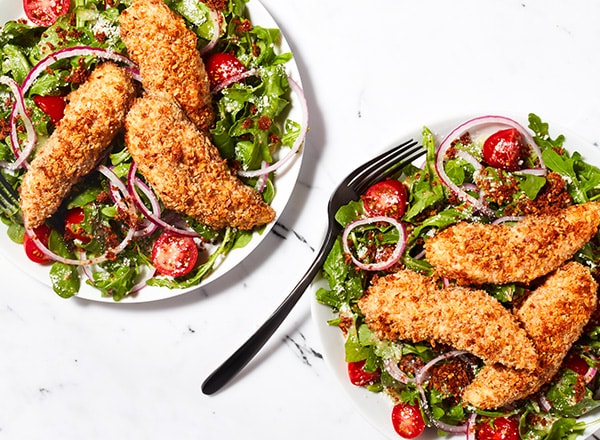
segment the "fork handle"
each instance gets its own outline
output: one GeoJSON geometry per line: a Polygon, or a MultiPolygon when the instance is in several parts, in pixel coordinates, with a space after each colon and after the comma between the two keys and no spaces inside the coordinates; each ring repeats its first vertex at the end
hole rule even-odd
{"type": "Polygon", "coordinates": [[[204,394],[210,395],[218,391],[240,372],[261,349],[280,326],[307,289],[321,267],[333,245],[336,234],[329,230],[327,236],[317,256],[303,277],[279,306],[254,334],[211,374],[206,379],[200,388],[204,394]]]}

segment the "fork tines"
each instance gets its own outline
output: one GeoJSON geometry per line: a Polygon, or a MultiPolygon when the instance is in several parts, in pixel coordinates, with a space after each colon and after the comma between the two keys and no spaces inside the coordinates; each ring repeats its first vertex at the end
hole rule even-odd
{"type": "Polygon", "coordinates": [[[426,150],[416,141],[411,139],[395,147],[384,153],[367,163],[360,173],[353,178],[350,184],[356,183],[356,189],[358,193],[364,192],[369,186],[390,176],[409,163],[424,155],[426,150]],[[360,178],[361,182],[357,182],[360,178]]]}

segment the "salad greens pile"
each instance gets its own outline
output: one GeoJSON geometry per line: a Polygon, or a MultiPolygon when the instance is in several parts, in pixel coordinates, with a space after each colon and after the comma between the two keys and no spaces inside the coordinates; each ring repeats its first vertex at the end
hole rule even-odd
{"type": "MultiPolygon", "coordinates": [[[[243,170],[259,169],[264,161],[271,163],[277,160],[281,146],[292,145],[301,132],[299,124],[288,119],[290,88],[284,64],[293,58],[291,53],[277,53],[281,37],[278,29],[268,29],[251,23],[247,15],[246,0],[228,0],[222,13],[221,36],[210,52],[227,52],[237,57],[247,69],[255,69],[259,73],[227,87],[212,96],[217,120],[211,132],[214,143],[223,157],[243,170]],[[270,124],[259,124],[260,118],[268,118],[270,124]]],[[[214,230],[182,215],[176,216],[163,210],[164,214],[188,225],[202,237],[204,257],[191,273],[180,278],[148,276],[152,271],[150,257],[151,245],[160,230],[149,236],[135,239],[112,260],[84,269],[59,262],[51,263],[50,276],[54,291],[63,298],[78,294],[82,281],[99,289],[99,294],[118,301],[131,294],[147,279],[147,284],[172,288],[185,288],[199,284],[233,248],[246,246],[256,231],[242,231],[235,229],[214,230]]],[[[47,28],[33,25],[22,20],[9,21],[0,29],[0,74],[21,83],[36,64],[45,57],[61,49],[80,46],[106,49],[127,55],[126,48],[119,35],[119,16],[130,4],[131,0],[74,0],[69,13],[59,17],[55,24],[47,28]]],[[[57,214],[47,221],[52,230],[48,245],[51,251],[69,259],[77,258],[76,252],[83,250],[88,257],[101,254],[110,248],[108,235],[116,236],[118,243],[125,234],[114,203],[106,196],[109,181],[100,173],[93,173],[75,187],[57,214]],[[67,210],[81,207],[86,215],[81,227],[92,236],[92,241],[75,243],[64,235],[64,217],[67,210]]],[[[94,56],[75,56],[57,61],[40,75],[24,97],[26,107],[32,119],[39,144],[51,135],[54,125],[49,116],[34,103],[33,96],[65,96],[79,85],[82,78],[102,60],[94,56]]],[[[199,50],[213,38],[214,28],[209,7],[199,0],[165,0],[168,6],[183,17],[188,27],[197,34],[199,50]]],[[[0,84],[0,160],[14,162],[13,148],[8,132],[14,100],[8,87],[0,84]]],[[[122,137],[116,139],[104,163],[125,181],[132,162],[122,137]]],[[[21,219],[4,216],[10,238],[17,243],[23,243],[24,229],[21,219]]],[[[275,196],[274,176],[270,175],[267,182],[261,182],[263,200],[270,204],[275,196]]],[[[14,171],[2,168],[1,172],[17,190],[25,170],[20,168],[14,171]]],[[[22,142],[27,138],[21,121],[17,121],[19,136],[22,142]]],[[[258,178],[246,178],[244,182],[251,186],[257,185],[258,178]]]]}
{"type": "MultiPolygon", "coordinates": [[[[425,403],[413,382],[402,383],[393,377],[385,363],[424,365],[449,348],[424,342],[381,340],[367,325],[357,303],[374,278],[401,268],[408,268],[426,275],[432,275],[432,267],[423,256],[423,243],[436,232],[461,221],[488,223],[493,220],[456,198],[441,180],[435,168],[437,146],[433,133],[424,127],[423,144],[428,152],[423,169],[409,163],[394,177],[403,182],[409,193],[407,210],[400,219],[407,227],[406,247],[398,264],[387,271],[369,272],[358,268],[345,253],[340,235],[323,265],[322,273],[329,286],[319,288],[316,294],[317,301],[330,307],[335,316],[328,324],[339,327],[344,334],[346,363],[364,362],[363,371],[377,374],[374,381],[363,386],[373,392],[385,392],[396,402],[420,404],[426,424],[433,427],[466,425],[474,416],[479,423],[486,423],[500,417],[509,417],[518,420],[520,437],[527,440],[570,439],[582,434],[587,425],[578,418],[600,406],[600,379],[595,372],[600,354],[600,325],[593,316],[581,337],[571,348],[569,356],[580,360],[590,376],[583,381],[581,371],[566,362],[552,381],[527,400],[493,411],[482,411],[463,403],[457,390],[444,390],[425,382],[425,403]]],[[[493,209],[495,217],[519,214],[517,201],[533,201],[542,197],[553,172],[561,176],[572,204],[593,201],[600,199],[600,169],[586,162],[581,154],[565,149],[565,136],[550,137],[548,124],[534,114],[529,114],[529,126],[549,172],[546,176],[526,174],[517,175],[503,170],[488,168],[484,171],[500,184],[510,178],[518,182],[513,194],[501,203],[490,199],[488,206],[493,209]]],[[[362,249],[385,246],[398,240],[395,229],[386,225],[369,224],[370,232],[351,236],[358,253],[362,249]]],[[[458,185],[473,183],[474,166],[455,153],[445,164],[447,174],[458,185]]],[[[589,267],[595,279],[600,279],[600,237],[596,236],[575,254],[574,259],[589,267]]],[[[515,283],[508,285],[488,285],[483,288],[508,308],[526,293],[526,286],[515,283]]],[[[364,216],[363,200],[349,202],[338,211],[336,219],[344,227],[364,216]]],[[[453,146],[481,159],[481,146],[468,139],[463,143],[457,142],[453,146]]],[[[482,365],[476,358],[472,367],[475,373],[482,365]]],[[[404,373],[411,375],[409,367],[404,373]]]]}

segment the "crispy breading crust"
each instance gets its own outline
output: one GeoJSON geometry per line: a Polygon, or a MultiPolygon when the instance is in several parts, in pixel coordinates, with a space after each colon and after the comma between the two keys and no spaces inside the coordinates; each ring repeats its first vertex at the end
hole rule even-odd
{"type": "Polygon", "coordinates": [[[112,63],[106,62],[95,68],[86,82],[70,94],[63,117],[48,140],[40,147],[23,178],[20,190],[21,205],[25,226],[29,228],[34,228],[39,226],[56,211],[74,184],[93,170],[111,143],[117,133],[122,129],[125,116],[135,96],[135,90],[130,74],[112,63]]]}
{"type": "Polygon", "coordinates": [[[403,270],[378,279],[371,285],[358,303],[368,326],[382,338],[390,340],[410,340],[414,342],[426,341],[447,344],[457,349],[464,349],[480,357],[487,363],[498,363],[520,369],[532,368],[537,358],[532,342],[508,310],[484,291],[461,287],[439,288],[433,278],[424,276],[410,270],[403,270]]]}
{"type": "Polygon", "coordinates": [[[211,125],[214,118],[210,93],[209,79],[197,47],[197,37],[186,25],[182,17],[173,12],[162,0],[136,0],[119,16],[121,37],[126,46],[129,57],[138,65],[144,90],[163,92],[175,98],[187,115],[197,126],[200,130],[207,130],[211,125]]]}
{"type": "Polygon", "coordinates": [[[152,186],[167,208],[190,215],[202,223],[217,229],[229,226],[247,230],[272,221],[275,215],[274,210],[264,202],[258,192],[241,182],[231,171],[208,136],[196,128],[173,99],[164,94],[148,94],[142,98],[138,98],[126,117],[126,144],[139,170],[152,186]]]}
{"type": "Polygon", "coordinates": [[[437,274],[454,280],[461,285],[490,283],[503,284],[514,282],[528,283],[557,269],[596,234],[600,220],[600,203],[587,203],[569,207],[560,211],[555,215],[529,216],[514,226],[504,225],[492,225],[461,222],[442,231],[425,242],[426,258],[435,268],[437,274]]]}
{"type": "Polygon", "coordinates": [[[500,365],[487,365],[482,368],[472,383],[465,388],[462,397],[465,402],[482,409],[494,409],[524,398],[535,392],[555,375],[572,344],[580,337],[583,329],[596,307],[598,286],[592,277],[588,268],[576,262],[569,262],[547,277],[544,283],[530,294],[515,314],[532,340],[538,353],[538,360],[533,371],[517,370],[500,365]]]}

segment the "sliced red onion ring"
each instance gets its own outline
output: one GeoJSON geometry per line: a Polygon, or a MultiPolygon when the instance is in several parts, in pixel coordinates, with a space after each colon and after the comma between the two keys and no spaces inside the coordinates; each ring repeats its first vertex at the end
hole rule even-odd
{"type": "Polygon", "coordinates": [[[549,412],[552,408],[552,405],[545,395],[541,395],[539,399],[540,406],[545,412],[549,412]]]}
{"type": "Polygon", "coordinates": [[[75,46],[59,50],[50,54],[38,62],[31,70],[25,78],[21,86],[23,94],[26,94],[29,89],[33,84],[40,74],[57,61],[63,59],[79,56],[92,56],[124,64],[134,71],[138,68],[131,60],[124,55],[110,50],[100,48],[96,48],[88,46],[75,46]]]}
{"type": "Polygon", "coordinates": [[[137,166],[132,162],[128,176],[128,181],[129,193],[133,199],[135,204],[147,219],[159,227],[177,234],[196,238],[201,236],[197,232],[187,229],[179,228],[163,220],[160,216],[160,208],[154,209],[158,206],[158,200],[154,194],[149,192],[145,193],[151,201],[153,206],[153,210],[148,209],[137,192],[136,189],[136,176],[137,166]]]}
{"type": "Polygon", "coordinates": [[[475,438],[475,430],[476,426],[477,414],[476,412],[472,412],[467,421],[466,430],[466,440],[474,440],[475,438]]]}
{"type": "Polygon", "coordinates": [[[10,118],[10,124],[11,128],[10,137],[13,152],[16,158],[16,162],[7,162],[3,161],[1,165],[6,168],[12,169],[16,169],[22,166],[26,165],[26,160],[33,150],[37,139],[35,129],[31,119],[26,110],[24,97],[22,89],[12,78],[5,76],[0,76],[0,83],[7,85],[10,89],[15,99],[15,103],[11,111],[10,118]],[[17,133],[17,116],[21,116],[27,133],[27,140],[23,149],[21,149],[17,133]]]}
{"type": "Polygon", "coordinates": [[[237,83],[249,77],[257,75],[258,71],[255,69],[250,69],[245,71],[244,71],[231,76],[217,85],[211,90],[211,94],[216,94],[233,84],[237,83]]]}
{"type": "Polygon", "coordinates": [[[110,183],[109,188],[110,194],[116,206],[121,210],[128,212],[134,216],[136,215],[135,211],[132,209],[131,205],[127,203],[123,197],[123,195],[128,195],[129,193],[128,189],[126,186],[116,174],[113,170],[108,167],[103,165],[99,165],[97,169],[101,173],[108,179],[110,183]]]}
{"type": "MultiPolygon", "coordinates": [[[[93,276],[90,265],[83,265],[82,268],[83,273],[86,277],[88,280],[93,281],[93,276]]],[[[82,249],[77,249],[75,253],[79,260],[84,261],[87,259],[87,255],[85,251],[82,249]]]]}
{"type": "Polygon", "coordinates": [[[97,264],[112,259],[112,257],[125,249],[133,237],[135,231],[134,228],[129,228],[125,237],[118,246],[109,250],[103,254],[99,256],[87,259],[74,259],[66,258],[54,253],[41,242],[32,229],[26,229],[25,233],[27,233],[32,240],[43,254],[52,260],[57,262],[61,262],[65,264],[79,266],[83,266],[97,264]]]}
{"type": "Polygon", "coordinates": [[[349,255],[356,266],[363,270],[372,271],[379,271],[388,269],[398,262],[405,248],[406,242],[406,231],[404,225],[393,218],[384,216],[377,216],[373,217],[368,217],[357,220],[347,225],[342,234],[342,243],[344,251],[349,255]],[[348,238],[350,233],[357,227],[377,223],[388,223],[395,227],[399,233],[399,238],[392,254],[388,260],[382,262],[366,264],[358,260],[351,251],[348,244],[348,238]]]}
{"type": "Polygon", "coordinates": [[[482,201],[468,194],[454,183],[445,172],[444,165],[445,156],[453,141],[465,133],[471,131],[476,128],[486,125],[502,125],[517,129],[524,138],[526,144],[532,148],[540,163],[540,167],[545,173],[546,168],[542,158],[541,151],[527,130],[517,122],[507,117],[490,115],[491,116],[483,116],[471,119],[461,124],[449,133],[440,144],[436,156],[436,170],[438,175],[444,184],[458,196],[460,200],[467,202],[471,205],[478,211],[490,217],[494,217],[494,212],[482,201]]]}
{"type": "Polygon", "coordinates": [[[254,177],[273,172],[281,167],[294,157],[303,143],[308,129],[308,107],[306,99],[302,89],[298,83],[288,76],[288,80],[291,88],[297,96],[302,112],[302,120],[300,126],[300,132],[290,151],[281,159],[268,167],[255,170],[242,170],[238,171],[238,175],[242,177],[254,177]]]}
{"type": "Polygon", "coordinates": [[[421,407],[431,423],[437,428],[445,432],[454,433],[468,434],[471,425],[468,421],[465,425],[453,425],[442,422],[434,418],[423,386],[429,371],[434,365],[446,359],[466,354],[469,352],[462,350],[452,350],[436,357],[430,361],[418,370],[415,376],[415,381],[421,397],[421,407]]]}
{"type": "Polygon", "coordinates": [[[424,249],[420,251],[413,257],[413,258],[417,260],[420,260],[424,258],[426,254],[426,250],[424,249]]]}
{"type": "Polygon", "coordinates": [[[525,216],[506,216],[496,219],[491,223],[495,225],[504,223],[509,222],[518,222],[523,220],[525,216]]]}
{"type": "MultiPolygon", "coordinates": [[[[137,213],[134,207],[123,198],[123,195],[127,195],[134,199],[131,194],[131,191],[114,172],[114,171],[103,165],[99,165],[98,170],[108,178],[110,182],[109,190],[112,198],[118,208],[129,213],[132,219],[137,218],[137,213]]],[[[140,189],[150,200],[153,212],[160,216],[160,206],[154,195],[149,188],[138,179],[133,184],[140,189]]],[[[134,236],[138,237],[147,235],[155,231],[157,227],[156,224],[150,221],[146,218],[142,224],[140,225],[141,229],[136,229],[134,236]]]]}
{"type": "Polygon", "coordinates": [[[405,372],[400,369],[396,360],[392,359],[385,359],[383,362],[386,370],[394,379],[400,382],[405,384],[409,383],[413,383],[415,380],[407,375],[405,372]]]}
{"type": "Polygon", "coordinates": [[[464,350],[452,350],[438,356],[431,360],[417,371],[415,378],[416,383],[421,384],[426,380],[429,371],[433,366],[442,361],[450,358],[468,354],[468,352],[464,350]]]}
{"type": "Polygon", "coordinates": [[[597,368],[595,367],[590,367],[584,375],[584,380],[586,384],[591,382],[595,376],[597,372],[597,368]]]}
{"type": "MultiPolygon", "coordinates": [[[[256,183],[255,188],[259,193],[263,192],[266,186],[266,184],[268,180],[268,173],[267,173],[260,175],[256,183]]],[[[261,169],[265,169],[268,165],[267,161],[262,161],[261,165],[261,169]]]]}
{"type": "Polygon", "coordinates": [[[426,415],[428,419],[436,428],[445,432],[456,434],[467,434],[469,429],[469,423],[461,425],[452,425],[441,421],[434,418],[434,417],[428,402],[425,391],[422,386],[417,386],[419,391],[421,399],[421,407],[426,415]]]}
{"type": "Polygon", "coordinates": [[[209,52],[214,48],[218,41],[220,37],[221,31],[221,25],[222,17],[221,13],[211,8],[209,13],[211,22],[212,22],[213,26],[211,39],[205,46],[200,49],[200,55],[204,55],[209,52]]]}
{"type": "Polygon", "coordinates": [[[463,150],[459,150],[458,152],[457,150],[457,155],[467,162],[471,165],[472,165],[475,170],[479,170],[484,167],[483,166],[474,156],[470,154],[463,150]]]}
{"type": "Polygon", "coordinates": [[[542,177],[547,175],[547,170],[543,168],[533,168],[529,169],[524,169],[512,172],[514,173],[512,174],[519,175],[529,175],[538,176],[542,177]]]}
{"type": "MultiPolygon", "coordinates": [[[[161,213],[160,205],[155,195],[149,187],[142,181],[139,178],[135,177],[133,182],[134,190],[138,189],[143,192],[150,202],[152,213],[155,217],[160,217],[161,213]]],[[[144,218],[143,228],[136,231],[136,236],[143,236],[148,235],[155,231],[158,227],[155,223],[151,221],[147,218],[144,218]]]]}
{"type": "Polygon", "coordinates": [[[129,295],[133,295],[138,293],[148,285],[147,280],[154,277],[156,274],[156,269],[153,267],[144,266],[146,269],[146,273],[144,273],[132,288],[129,295]]]}

